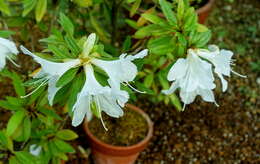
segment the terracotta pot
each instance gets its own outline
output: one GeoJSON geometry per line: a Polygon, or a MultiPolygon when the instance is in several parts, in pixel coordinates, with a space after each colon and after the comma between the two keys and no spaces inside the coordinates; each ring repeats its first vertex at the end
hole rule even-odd
{"type": "Polygon", "coordinates": [[[207,4],[206,4],[202,7],[197,10],[196,12],[198,13],[199,19],[199,23],[204,24],[213,7],[215,0],[209,0],[207,4]]]}
{"type": "Polygon", "coordinates": [[[141,114],[146,120],[148,124],[148,133],[146,137],[143,140],[136,144],[131,146],[115,146],[107,144],[103,142],[94,136],[89,130],[87,121],[85,119],[84,125],[84,129],[87,135],[87,137],[91,147],[92,153],[95,163],[96,164],[134,164],[140,152],[144,150],[148,144],[148,143],[152,136],[153,130],[153,124],[147,114],[137,107],[129,104],[125,107],[131,110],[133,110],[141,114]]]}

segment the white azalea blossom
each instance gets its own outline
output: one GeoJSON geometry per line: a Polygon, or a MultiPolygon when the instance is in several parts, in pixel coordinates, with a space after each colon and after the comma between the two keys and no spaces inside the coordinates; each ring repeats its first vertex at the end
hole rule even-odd
{"type": "MultiPolygon", "coordinates": [[[[192,103],[195,99],[197,95],[200,95],[204,101],[210,102],[214,102],[218,106],[215,100],[214,95],[212,90],[216,87],[212,70],[212,66],[214,66],[214,72],[218,75],[221,80],[222,84],[223,92],[227,90],[227,82],[222,75],[230,76],[230,72],[240,75],[231,69],[232,61],[231,57],[234,54],[230,51],[224,50],[220,50],[216,45],[209,46],[209,50],[205,49],[189,49],[188,52],[187,58],[185,59],[182,58],[177,60],[170,70],[167,77],[168,80],[173,82],[168,90],[161,91],[166,94],[174,93],[176,89],[180,88],[180,95],[181,99],[184,103],[183,111],[186,104],[192,103]]],[[[245,76],[239,75],[243,77],[245,76]]]]}
{"type": "MultiPolygon", "coordinates": [[[[48,60],[42,58],[32,53],[24,47],[22,46],[20,47],[24,54],[26,54],[32,56],[36,62],[37,61],[41,66],[41,71],[37,73],[34,77],[35,78],[41,78],[44,80],[43,81],[40,86],[41,86],[48,83],[48,98],[50,105],[52,105],[55,94],[57,93],[60,88],[58,88],[57,89],[56,84],[58,80],[65,72],[74,67],[75,67],[79,66],[80,62],[80,60],[78,59],[73,59],[63,63],[52,62],[48,60]]],[[[31,95],[33,93],[32,91],[31,95]]]]}
{"type": "Polygon", "coordinates": [[[42,150],[42,147],[35,144],[31,144],[33,145],[30,145],[29,150],[30,154],[34,155],[35,156],[39,156],[42,150]]]}
{"type": "Polygon", "coordinates": [[[0,70],[1,70],[5,67],[6,63],[6,59],[10,60],[15,66],[19,67],[20,66],[16,64],[12,59],[12,55],[17,55],[19,53],[16,47],[15,43],[7,39],[3,38],[0,37],[0,70]]]}
{"type": "MultiPolygon", "coordinates": [[[[136,59],[142,58],[146,56],[148,52],[147,50],[144,50],[135,55],[122,54],[118,60],[102,60],[97,58],[97,52],[92,52],[96,41],[96,35],[93,33],[89,35],[89,36],[83,46],[83,50],[78,59],[73,59],[66,62],[60,63],[52,62],[44,59],[31,53],[25,48],[21,46],[22,51],[26,54],[31,56],[40,64],[42,68],[40,72],[34,77],[43,79],[41,85],[48,84],[49,85],[48,92],[49,103],[52,105],[54,97],[57,92],[60,88],[55,87],[58,80],[65,72],[74,67],[82,66],[84,69],[86,79],[82,89],[77,96],[77,100],[72,109],[74,114],[73,116],[72,123],[73,126],[78,126],[83,120],[86,116],[88,120],[92,118],[92,113],[91,109],[94,105],[100,113],[103,111],[110,116],[118,118],[123,115],[123,110],[121,109],[129,99],[129,96],[127,92],[120,89],[121,83],[125,83],[131,87],[128,82],[132,82],[137,74],[137,67],[132,61],[136,59]],[[93,66],[99,67],[101,69],[108,75],[108,81],[107,81],[109,85],[103,86],[97,81],[94,74],[94,70],[93,66]]],[[[102,123],[103,123],[102,117],[101,119],[102,123]]]]}
{"type": "Polygon", "coordinates": [[[117,118],[123,115],[123,113],[122,109],[121,109],[127,101],[129,97],[128,93],[126,91],[122,91],[118,88],[112,85],[112,87],[106,86],[101,86],[97,80],[96,80],[94,75],[94,71],[91,65],[87,65],[83,67],[86,75],[86,80],[84,85],[81,91],[78,95],[77,100],[73,107],[74,116],[73,117],[72,124],[73,126],[77,126],[82,122],[86,115],[88,120],[90,120],[92,116],[91,108],[91,104],[95,103],[94,104],[99,112],[103,111],[107,114],[112,117],[116,117],[117,118]]]}

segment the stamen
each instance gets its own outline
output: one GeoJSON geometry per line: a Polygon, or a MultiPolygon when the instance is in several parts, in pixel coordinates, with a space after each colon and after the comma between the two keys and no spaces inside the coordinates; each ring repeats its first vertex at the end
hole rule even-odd
{"type": "Polygon", "coordinates": [[[186,104],[184,103],[182,110],[183,112],[185,110],[186,104]]]}
{"type": "Polygon", "coordinates": [[[12,64],[19,68],[20,68],[20,64],[19,66],[17,63],[15,63],[13,59],[11,59],[8,55],[7,57],[12,64]]]}
{"type": "Polygon", "coordinates": [[[47,78],[46,80],[41,83],[37,88],[28,94],[24,96],[20,96],[20,98],[26,98],[33,94],[34,93],[41,87],[46,84],[47,84],[48,80],[47,78]]]}
{"type": "Polygon", "coordinates": [[[231,72],[238,76],[243,78],[247,78],[247,76],[243,75],[240,74],[236,72],[231,69],[231,72]]]}
{"type": "Polygon", "coordinates": [[[218,105],[216,101],[214,101],[214,104],[218,107],[219,107],[219,103],[218,105]]]}
{"type": "Polygon", "coordinates": [[[100,117],[102,125],[107,132],[109,130],[107,129],[103,120],[101,111],[100,106],[99,100],[97,96],[93,97],[96,99],[96,103],[99,111],[100,113],[100,117]]]}
{"type": "Polygon", "coordinates": [[[139,93],[147,93],[144,91],[140,91],[135,88],[128,83],[129,82],[126,82],[122,83],[128,86],[133,90],[139,93]]]}

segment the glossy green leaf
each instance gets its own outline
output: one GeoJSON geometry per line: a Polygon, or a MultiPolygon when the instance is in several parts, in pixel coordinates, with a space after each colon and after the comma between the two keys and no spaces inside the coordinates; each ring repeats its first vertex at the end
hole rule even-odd
{"type": "Polygon", "coordinates": [[[72,22],[67,16],[62,13],[60,13],[60,17],[59,22],[65,31],[72,36],[73,36],[74,32],[74,26],[72,22]]]}
{"type": "Polygon", "coordinates": [[[19,111],[15,113],[14,113],[8,122],[7,127],[7,133],[6,131],[7,136],[11,136],[22,122],[25,116],[25,112],[23,111],[19,111]]]}
{"type": "Polygon", "coordinates": [[[57,82],[56,85],[56,87],[62,87],[64,86],[73,80],[75,76],[76,75],[79,68],[77,66],[76,68],[72,68],[63,74],[57,82]]]}
{"type": "Polygon", "coordinates": [[[4,13],[4,14],[11,15],[9,7],[6,1],[4,0],[0,0],[0,11],[4,13]]]}
{"type": "Polygon", "coordinates": [[[41,21],[46,12],[47,8],[47,0],[38,0],[37,4],[36,5],[35,13],[36,21],[39,22],[41,21]]]}
{"type": "Polygon", "coordinates": [[[172,8],[172,5],[168,2],[165,0],[159,0],[159,3],[164,14],[166,18],[169,22],[171,25],[176,26],[177,24],[176,16],[174,12],[173,12],[171,8],[172,8]]]}
{"type": "Polygon", "coordinates": [[[61,140],[57,139],[55,139],[54,142],[58,149],[62,152],[70,153],[74,153],[75,151],[73,147],[67,143],[61,140]]]}
{"type": "Polygon", "coordinates": [[[67,129],[63,129],[63,130],[58,131],[56,135],[59,139],[65,140],[68,141],[73,140],[79,137],[78,136],[75,132],[74,132],[71,130],[67,129]]]}
{"type": "Polygon", "coordinates": [[[135,14],[139,7],[141,3],[141,0],[136,0],[132,6],[130,10],[130,17],[131,17],[135,14]]]}
{"type": "Polygon", "coordinates": [[[23,7],[24,9],[22,15],[24,17],[31,11],[32,11],[35,6],[36,6],[37,2],[37,0],[23,0],[23,7]]]}

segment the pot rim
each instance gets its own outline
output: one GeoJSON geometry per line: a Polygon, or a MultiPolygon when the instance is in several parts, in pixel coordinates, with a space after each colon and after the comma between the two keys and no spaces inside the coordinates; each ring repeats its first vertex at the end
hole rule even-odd
{"type": "Polygon", "coordinates": [[[85,131],[90,138],[97,144],[101,145],[106,148],[109,149],[111,149],[117,151],[126,151],[134,149],[138,149],[142,147],[143,147],[143,145],[147,144],[150,139],[151,139],[153,132],[153,123],[149,117],[144,111],[137,107],[131,104],[126,104],[126,108],[128,108],[137,112],[142,115],[145,119],[148,125],[148,132],[145,138],[139,142],[133,145],[129,146],[116,146],[108,144],[100,140],[95,136],[92,134],[88,127],[88,122],[85,118],[84,123],[84,127],[85,131]]]}
{"type": "Polygon", "coordinates": [[[197,13],[200,14],[209,10],[211,10],[212,7],[215,1],[216,0],[209,0],[205,5],[196,10],[197,13]]]}

